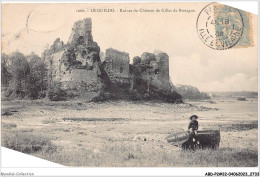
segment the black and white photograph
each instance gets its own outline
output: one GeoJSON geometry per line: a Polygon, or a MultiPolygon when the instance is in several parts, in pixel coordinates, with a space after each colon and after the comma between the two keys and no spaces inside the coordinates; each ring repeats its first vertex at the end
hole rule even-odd
{"type": "MultiPolygon", "coordinates": [[[[258,167],[258,15],[253,13],[217,2],[158,2],[122,3],[1,3],[1,146],[6,150],[20,153],[57,164],[63,167],[214,167],[258,167]]],[[[259,170],[254,172],[250,176],[259,176],[259,170]]],[[[217,169],[208,171],[213,173],[217,169]]]]}

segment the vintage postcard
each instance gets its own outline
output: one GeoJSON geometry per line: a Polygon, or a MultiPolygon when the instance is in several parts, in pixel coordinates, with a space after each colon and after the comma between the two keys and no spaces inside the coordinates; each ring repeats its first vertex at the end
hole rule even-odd
{"type": "MultiPolygon", "coordinates": [[[[20,152],[67,167],[258,167],[258,15],[217,2],[148,2],[144,3],[2,3],[1,36],[1,145],[6,149],[20,152]]],[[[258,171],[252,171],[252,176],[259,175],[258,171]]],[[[215,171],[209,171],[208,176],[215,171]]]]}

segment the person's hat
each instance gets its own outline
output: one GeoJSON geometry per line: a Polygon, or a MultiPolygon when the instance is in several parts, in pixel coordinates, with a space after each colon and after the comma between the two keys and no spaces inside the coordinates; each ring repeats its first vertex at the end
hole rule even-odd
{"type": "Polygon", "coordinates": [[[190,118],[190,121],[194,116],[197,120],[198,118],[198,116],[196,115],[192,115],[190,118]]]}

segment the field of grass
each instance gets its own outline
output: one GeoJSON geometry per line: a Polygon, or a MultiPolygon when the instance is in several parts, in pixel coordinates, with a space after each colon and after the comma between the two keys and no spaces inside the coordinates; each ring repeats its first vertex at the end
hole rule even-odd
{"type": "Polygon", "coordinates": [[[214,100],[215,105],[208,102],[197,102],[182,104],[173,104],[149,102],[115,102],[95,103],[71,101],[65,102],[31,101],[22,100],[10,101],[2,101],[2,146],[55,162],[66,166],[111,167],[254,167],[258,165],[258,143],[257,130],[258,126],[257,117],[257,100],[253,100],[242,102],[230,100],[214,100]],[[189,121],[188,117],[193,114],[197,114],[199,118],[200,129],[220,129],[221,135],[220,148],[217,150],[206,149],[208,150],[184,151],[168,143],[165,138],[170,134],[186,129],[189,121]]]}
{"type": "Polygon", "coordinates": [[[139,145],[132,145],[117,144],[110,146],[105,146],[101,151],[97,150],[93,152],[89,151],[72,151],[64,149],[56,154],[40,153],[34,155],[54,162],[63,164],[67,166],[98,167],[253,167],[257,166],[258,156],[257,151],[252,150],[225,148],[221,148],[218,150],[213,150],[209,149],[207,150],[185,151],[181,150],[173,151],[164,150],[158,151],[152,148],[143,147],[139,145]]]}

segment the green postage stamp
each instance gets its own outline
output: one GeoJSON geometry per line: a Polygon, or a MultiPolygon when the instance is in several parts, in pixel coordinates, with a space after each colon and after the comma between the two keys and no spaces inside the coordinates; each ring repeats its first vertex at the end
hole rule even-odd
{"type": "Polygon", "coordinates": [[[197,29],[200,39],[208,46],[214,49],[219,50],[223,50],[231,48],[249,47],[253,46],[253,41],[252,36],[253,32],[251,28],[251,18],[250,13],[225,5],[217,3],[211,3],[202,9],[198,17],[197,22],[197,29]]]}

